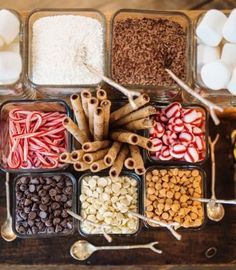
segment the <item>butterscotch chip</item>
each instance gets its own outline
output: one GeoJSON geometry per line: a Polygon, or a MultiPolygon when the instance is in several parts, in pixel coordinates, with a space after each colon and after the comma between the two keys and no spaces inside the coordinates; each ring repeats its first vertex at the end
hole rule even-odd
{"type": "Polygon", "coordinates": [[[152,218],[154,215],[154,213],[152,212],[147,212],[146,210],[146,215],[148,218],[152,218]]]}
{"type": "Polygon", "coordinates": [[[157,198],[158,197],[152,194],[147,197],[152,201],[155,201],[157,198]]]}
{"type": "Polygon", "coordinates": [[[166,193],[167,198],[173,198],[173,194],[174,196],[173,192],[169,191],[166,193]]]}
{"type": "Polygon", "coordinates": [[[174,196],[176,200],[177,198],[177,200],[181,197],[181,193],[180,192],[176,192],[174,196]]]}
{"type": "Polygon", "coordinates": [[[152,172],[152,173],[154,176],[158,176],[159,174],[159,170],[154,169],[152,172]]]}
{"type": "Polygon", "coordinates": [[[199,193],[195,192],[193,194],[194,199],[195,198],[200,198],[201,196],[199,193]]]}
{"type": "Polygon", "coordinates": [[[145,201],[145,205],[147,206],[152,204],[152,201],[151,201],[147,199],[145,201]]]}
{"type": "Polygon", "coordinates": [[[176,184],[177,181],[175,177],[173,177],[175,176],[171,177],[170,182],[176,184]]]}
{"type": "Polygon", "coordinates": [[[166,175],[162,177],[162,180],[166,182],[169,182],[169,175],[167,173],[166,175]]]}
{"type": "Polygon", "coordinates": [[[159,195],[159,191],[157,189],[155,192],[156,197],[157,196],[159,195]]]}
{"type": "Polygon", "coordinates": [[[202,179],[202,177],[200,175],[194,178],[196,179],[193,181],[198,182],[200,183],[202,179]]]}
{"type": "Polygon", "coordinates": [[[161,189],[159,192],[159,196],[161,197],[165,197],[166,195],[166,190],[165,189],[161,189]]]}
{"type": "Polygon", "coordinates": [[[195,169],[194,171],[193,169],[191,174],[194,178],[195,177],[199,176],[199,171],[195,169]]]}
{"type": "Polygon", "coordinates": [[[170,210],[171,206],[169,204],[165,204],[164,210],[166,211],[170,210]]]}
{"type": "Polygon", "coordinates": [[[152,179],[152,174],[150,173],[149,172],[146,176],[146,180],[149,181],[153,180],[152,179]]]}
{"type": "Polygon", "coordinates": [[[171,207],[172,211],[177,212],[179,210],[180,206],[179,204],[173,204],[171,207]]]}
{"type": "Polygon", "coordinates": [[[147,194],[150,194],[151,195],[155,193],[155,188],[147,188],[147,194]]]}
{"type": "Polygon", "coordinates": [[[162,187],[168,189],[169,188],[169,184],[167,182],[163,182],[162,186],[164,186],[162,187]]]}
{"type": "Polygon", "coordinates": [[[155,185],[155,189],[158,190],[159,190],[163,187],[162,186],[160,183],[156,183],[155,185]]]}
{"type": "Polygon", "coordinates": [[[169,218],[169,214],[165,212],[162,214],[162,218],[166,220],[167,219],[169,218]]]}
{"type": "Polygon", "coordinates": [[[154,210],[152,209],[154,209],[152,205],[148,205],[150,206],[147,206],[147,211],[150,212],[154,210]]]}
{"type": "Polygon", "coordinates": [[[163,177],[164,176],[167,174],[167,170],[163,169],[161,171],[160,169],[160,173],[163,177]]]}
{"type": "Polygon", "coordinates": [[[158,199],[159,203],[164,203],[166,201],[164,200],[166,199],[160,198],[158,199]]]}
{"type": "Polygon", "coordinates": [[[149,182],[148,185],[148,187],[154,187],[155,185],[155,183],[153,182],[149,182]]]}
{"type": "Polygon", "coordinates": [[[196,213],[192,212],[190,214],[191,219],[194,220],[198,218],[196,217],[198,217],[196,213]]]}
{"type": "Polygon", "coordinates": [[[174,187],[174,191],[179,191],[180,190],[180,186],[179,185],[175,185],[174,187]]]}
{"type": "Polygon", "coordinates": [[[154,176],[153,175],[152,180],[154,183],[161,181],[162,180],[158,177],[160,176],[154,176]]]}
{"type": "Polygon", "coordinates": [[[165,204],[169,204],[172,205],[173,201],[171,198],[167,198],[165,202],[167,203],[165,204]]]}
{"type": "Polygon", "coordinates": [[[195,193],[196,192],[200,194],[201,194],[201,188],[199,187],[195,189],[195,193]]]}
{"type": "Polygon", "coordinates": [[[161,211],[164,209],[164,204],[160,203],[157,205],[158,210],[161,211]]]}
{"type": "Polygon", "coordinates": [[[179,170],[180,169],[176,168],[172,170],[174,176],[177,176],[179,174],[179,170]]]}

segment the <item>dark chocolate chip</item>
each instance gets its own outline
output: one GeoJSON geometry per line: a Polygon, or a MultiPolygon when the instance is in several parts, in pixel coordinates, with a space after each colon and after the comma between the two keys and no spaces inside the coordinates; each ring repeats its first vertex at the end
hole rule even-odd
{"type": "Polygon", "coordinates": [[[52,220],[49,219],[45,221],[45,225],[48,227],[51,227],[53,224],[52,220]]]}
{"type": "Polygon", "coordinates": [[[59,210],[55,210],[54,213],[54,217],[60,217],[61,213],[61,211],[59,210]]]}
{"type": "Polygon", "coordinates": [[[60,218],[54,218],[53,221],[54,226],[55,225],[60,224],[61,220],[60,218]]]}
{"type": "Polygon", "coordinates": [[[33,203],[32,202],[31,200],[27,198],[26,200],[25,198],[24,205],[27,206],[29,205],[33,203]]]}
{"type": "Polygon", "coordinates": [[[54,227],[47,227],[46,232],[49,233],[54,233],[54,227]]]}
{"type": "Polygon", "coordinates": [[[42,189],[38,191],[39,196],[42,197],[46,196],[47,192],[45,189],[42,189]]]}
{"type": "Polygon", "coordinates": [[[40,211],[39,216],[43,219],[47,217],[47,213],[44,211],[40,211]]]}
{"type": "Polygon", "coordinates": [[[55,197],[55,201],[60,202],[61,201],[61,197],[63,196],[59,195],[56,195],[55,197]]]}
{"type": "Polygon", "coordinates": [[[24,212],[27,214],[29,214],[31,210],[31,207],[24,207],[24,212]]]}
{"type": "Polygon", "coordinates": [[[48,207],[46,205],[42,204],[40,204],[39,207],[40,210],[43,211],[47,211],[48,207]]]}
{"type": "Polygon", "coordinates": [[[28,218],[32,220],[36,218],[37,214],[34,212],[30,212],[28,216],[28,218]]]}
{"type": "Polygon", "coordinates": [[[56,196],[57,192],[55,189],[50,189],[49,192],[49,194],[51,197],[56,196]]]}
{"type": "Polygon", "coordinates": [[[54,202],[51,204],[51,208],[54,210],[58,209],[59,207],[60,209],[60,204],[56,202],[54,202]]]}
{"type": "Polygon", "coordinates": [[[57,233],[62,231],[62,227],[60,225],[56,225],[55,233],[56,232],[57,233]]]}
{"type": "Polygon", "coordinates": [[[67,222],[67,227],[70,231],[73,227],[72,222],[67,222]]]}

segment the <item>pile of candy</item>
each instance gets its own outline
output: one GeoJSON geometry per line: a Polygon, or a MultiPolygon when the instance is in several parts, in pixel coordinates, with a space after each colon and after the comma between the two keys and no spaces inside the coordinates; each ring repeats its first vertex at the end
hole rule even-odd
{"type": "Polygon", "coordinates": [[[66,115],[64,113],[54,112],[49,112],[45,113],[40,111],[26,111],[15,109],[9,112],[9,153],[6,162],[9,168],[13,169],[24,168],[22,169],[33,168],[56,168],[60,166],[58,158],[60,154],[66,150],[67,146],[67,132],[62,123],[62,122],[66,115]]]}
{"type": "Polygon", "coordinates": [[[203,160],[206,154],[205,135],[205,122],[206,118],[205,113],[202,108],[182,108],[181,103],[175,102],[164,108],[158,109],[154,119],[154,123],[153,127],[149,129],[149,135],[154,145],[153,151],[150,154],[152,159],[161,160],[179,160],[194,163],[203,160]]]}

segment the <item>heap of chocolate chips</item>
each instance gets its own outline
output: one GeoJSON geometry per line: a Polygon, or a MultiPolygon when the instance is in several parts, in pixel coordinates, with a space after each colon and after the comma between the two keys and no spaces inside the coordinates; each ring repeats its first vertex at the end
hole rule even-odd
{"type": "Polygon", "coordinates": [[[183,80],[186,80],[186,66],[187,62],[186,55],[187,33],[179,23],[166,19],[159,18],[155,19],[144,18],[142,19],[129,19],[118,21],[115,23],[113,31],[112,50],[112,78],[121,84],[132,85],[132,84],[139,85],[168,86],[174,85],[175,83],[170,77],[165,70],[165,67],[173,71],[177,76],[183,80]]]}
{"type": "Polygon", "coordinates": [[[27,234],[31,235],[39,234],[65,233],[70,233],[73,229],[72,217],[68,216],[67,209],[72,209],[72,205],[73,185],[72,181],[69,177],[62,175],[57,175],[50,177],[22,177],[17,180],[16,185],[16,230],[21,234],[27,234]]]}

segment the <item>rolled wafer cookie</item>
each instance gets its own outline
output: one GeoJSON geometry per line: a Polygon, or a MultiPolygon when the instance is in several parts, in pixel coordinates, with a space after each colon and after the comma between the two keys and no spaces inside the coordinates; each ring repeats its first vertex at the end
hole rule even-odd
{"type": "Polygon", "coordinates": [[[64,163],[73,164],[74,162],[71,157],[71,153],[67,152],[63,152],[65,153],[60,154],[59,159],[59,161],[64,163]]]}
{"type": "Polygon", "coordinates": [[[142,108],[127,115],[117,121],[113,123],[115,127],[122,126],[126,125],[127,124],[136,120],[144,118],[149,116],[152,115],[156,114],[156,108],[152,106],[147,106],[143,108],[142,108]]]}
{"type": "Polygon", "coordinates": [[[94,140],[97,141],[101,141],[103,140],[104,128],[104,111],[102,107],[97,107],[94,112],[94,140]]]}
{"type": "Polygon", "coordinates": [[[104,162],[106,165],[110,165],[111,166],[114,162],[119,152],[122,145],[122,143],[120,142],[113,142],[113,143],[107,154],[106,154],[104,158],[104,162]]]}
{"type": "Polygon", "coordinates": [[[91,164],[90,166],[90,170],[93,172],[98,172],[105,169],[109,167],[109,166],[104,163],[103,159],[96,161],[91,164]]]}
{"type": "Polygon", "coordinates": [[[79,161],[75,163],[74,164],[73,166],[76,171],[82,171],[89,170],[90,169],[90,165],[85,163],[86,162],[80,161],[79,161]]]}
{"type": "Polygon", "coordinates": [[[100,105],[103,109],[104,111],[104,139],[107,139],[108,138],[109,128],[110,110],[111,106],[111,101],[109,100],[102,100],[100,105]]]}
{"type": "Polygon", "coordinates": [[[96,109],[98,106],[98,102],[97,98],[96,98],[93,97],[88,100],[88,113],[89,125],[89,129],[92,135],[94,135],[94,113],[96,109]]]}
{"type": "Polygon", "coordinates": [[[96,96],[99,101],[106,100],[107,99],[107,95],[106,91],[100,88],[98,88],[96,92],[96,96]]]}
{"type": "Polygon", "coordinates": [[[150,151],[152,150],[153,146],[153,142],[149,139],[139,135],[137,135],[138,139],[138,141],[137,145],[141,147],[150,151]]]}
{"type": "Polygon", "coordinates": [[[66,117],[65,119],[64,117],[63,123],[62,121],[64,127],[69,131],[72,135],[81,145],[85,143],[86,142],[90,141],[87,135],[84,131],[81,131],[78,127],[72,120],[70,117],[66,117]]]}
{"type": "Polygon", "coordinates": [[[125,160],[128,155],[129,151],[129,149],[127,145],[125,144],[124,143],[113,165],[110,169],[109,171],[109,175],[111,178],[115,178],[119,176],[123,167],[124,163],[125,160]]]}
{"type": "Polygon", "coordinates": [[[85,153],[83,157],[83,161],[88,164],[90,164],[96,161],[104,158],[104,157],[107,153],[109,149],[110,148],[104,148],[106,149],[97,150],[99,151],[89,153],[85,153]]]}
{"type": "Polygon", "coordinates": [[[83,109],[80,96],[76,94],[72,94],[74,95],[71,95],[70,99],[75,116],[79,129],[83,131],[87,134],[88,138],[90,137],[90,133],[88,124],[85,113],[84,114],[84,109],[83,109]]]}
{"type": "Polygon", "coordinates": [[[143,94],[141,95],[135,99],[134,100],[135,106],[136,104],[136,109],[135,109],[128,103],[112,113],[111,114],[110,119],[110,123],[112,123],[127,115],[137,109],[140,108],[146,104],[150,101],[150,97],[146,94],[143,94]]]}
{"type": "Polygon", "coordinates": [[[131,156],[135,161],[135,173],[139,175],[143,175],[145,173],[146,169],[145,170],[143,159],[141,155],[139,147],[135,145],[129,145],[130,152],[131,156]]]}
{"type": "Polygon", "coordinates": [[[84,153],[84,151],[80,149],[81,150],[75,150],[71,152],[71,158],[73,162],[82,161],[84,153]]]}
{"type": "Polygon", "coordinates": [[[82,145],[82,150],[85,152],[95,152],[101,149],[103,149],[109,147],[111,144],[112,143],[108,140],[103,140],[105,141],[100,141],[88,142],[82,145]]]}
{"type": "Polygon", "coordinates": [[[88,102],[91,97],[92,99],[92,95],[91,92],[87,89],[85,89],[81,91],[81,100],[83,109],[85,114],[88,120],[88,102]]]}
{"type": "Polygon", "coordinates": [[[117,141],[125,143],[132,144],[134,145],[138,143],[138,138],[137,134],[122,130],[117,130],[119,131],[115,131],[111,132],[111,138],[115,141],[117,141]]]}
{"type": "Polygon", "coordinates": [[[135,160],[131,157],[129,157],[125,160],[124,165],[128,170],[133,170],[135,167],[135,160]]]}
{"type": "Polygon", "coordinates": [[[153,127],[153,120],[148,118],[147,116],[147,118],[139,119],[131,122],[125,125],[124,128],[131,131],[138,130],[149,129],[147,128],[153,127]]]}

